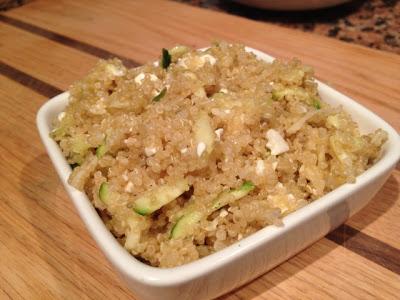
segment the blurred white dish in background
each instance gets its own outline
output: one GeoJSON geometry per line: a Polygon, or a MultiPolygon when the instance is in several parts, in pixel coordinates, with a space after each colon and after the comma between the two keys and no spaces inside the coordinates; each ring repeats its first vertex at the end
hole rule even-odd
{"type": "Polygon", "coordinates": [[[252,6],[260,8],[275,10],[300,10],[317,9],[329,7],[345,3],[350,1],[348,0],[309,0],[305,1],[295,0],[284,0],[286,1],[278,0],[233,0],[245,5],[252,6]]]}

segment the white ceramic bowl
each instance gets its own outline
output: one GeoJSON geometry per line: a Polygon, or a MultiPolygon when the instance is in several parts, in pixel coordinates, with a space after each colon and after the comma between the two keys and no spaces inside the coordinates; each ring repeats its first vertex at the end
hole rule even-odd
{"type": "Polygon", "coordinates": [[[246,5],[261,8],[273,10],[290,10],[294,11],[315,9],[319,9],[334,6],[345,3],[351,0],[233,0],[239,2],[246,5]]]}
{"type": "MultiPolygon", "coordinates": [[[[269,226],[218,252],[188,264],[170,269],[160,269],[143,264],[128,253],[117,241],[105,226],[85,194],[68,185],[67,180],[71,170],[58,146],[49,136],[52,122],[68,103],[68,93],[63,93],[46,102],[40,109],[37,115],[37,124],[41,138],[64,186],[88,230],[108,259],[127,282],[128,286],[139,299],[181,299],[210,299],[223,294],[251,280],[291,257],[335,228],[367,204],[387,179],[400,157],[400,139],[396,131],[383,120],[359,104],[324,84],[319,82],[319,92],[324,101],[334,105],[342,105],[358,123],[363,132],[368,132],[380,127],[389,133],[389,141],[385,144],[382,158],[368,170],[358,177],[356,184],[346,184],[283,219],[284,227],[269,226]]],[[[256,50],[247,48],[261,59],[270,62],[274,58],[256,50]]]]}

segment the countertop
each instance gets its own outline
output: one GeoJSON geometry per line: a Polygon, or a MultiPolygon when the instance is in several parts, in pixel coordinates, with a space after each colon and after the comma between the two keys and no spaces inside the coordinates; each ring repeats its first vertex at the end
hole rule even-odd
{"type": "MultiPolygon", "coordinates": [[[[215,38],[242,43],[280,58],[297,57],[314,68],[317,77],[370,109],[400,131],[400,56],[387,51],[380,51],[310,33],[170,1],[141,1],[121,0],[117,2],[104,0],[68,1],[36,0],[0,13],[0,172],[2,176],[0,183],[0,299],[135,299],[134,295],[116,273],[87,231],[63,188],[39,138],[35,124],[36,111],[49,98],[67,89],[71,83],[85,75],[98,59],[118,56],[130,67],[158,58],[162,47],[169,48],[176,44],[186,44],[196,47],[205,47],[215,38]]],[[[220,298],[226,299],[397,299],[400,292],[400,183],[400,170],[397,166],[382,188],[365,208],[339,228],[271,271],[220,298]]],[[[181,299],[190,299],[190,295],[183,295],[181,299]]]]}
{"type": "Polygon", "coordinates": [[[256,8],[240,4],[230,0],[178,0],[178,1],[196,6],[241,16],[251,19],[280,25],[327,36],[348,42],[395,53],[400,54],[400,2],[397,0],[361,0],[351,1],[342,5],[318,10],[289,12],[266,10],[256,8]]]}

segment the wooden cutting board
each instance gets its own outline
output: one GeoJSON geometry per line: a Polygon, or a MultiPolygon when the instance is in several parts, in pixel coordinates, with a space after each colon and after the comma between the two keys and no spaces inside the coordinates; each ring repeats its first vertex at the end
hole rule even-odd
{"type": "MultiPolygon", "coordinates": [[[[318,78],[355,99],[382,117],[399,131],[400,123],[400,56],[365,48],[319,36],[167,1],[64,1],[36,0],[16,9],[0,14],[0,175],[0,298],[51,299],[132,299],[133,295],[108,263],[87,232],[63,189],[39,139],[35,126],[35,115],[39,107],[50,97],[68,88],[71,83],[85,74],[99,58],[119,56],[131,67],[159,57],[160,48],[182,43],[201,48],[217,38],[242,43],[280,58],[296,57],[314,67],[318,78]]],[[[325,298],[396,299],[400,293],[400,171],[398,167],[369,205],[345,224],[298,255],[261,277],[225,296],[221,299],[320,299],[325,298]]]]}

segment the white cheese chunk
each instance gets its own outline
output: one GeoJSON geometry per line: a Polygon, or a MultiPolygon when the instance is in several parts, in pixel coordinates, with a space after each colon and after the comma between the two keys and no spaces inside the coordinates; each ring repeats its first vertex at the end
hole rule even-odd
{"type": "Polygon", "coordinates": [[[133,189],[133,184],[130,180],[125,187],[125,192],[127,192],[131,193],[133,189]]]}
{"type": "Polygon", "coordinates": [[[181,58],[180,60],[179,58],[177,65],[178,65],[186,69],[188,68],[187,64],[186,63],[186,58],[181,58]]]}
{"type": "Polygon", "coordinates": [[[185,57],[178,60],[177,65],[178,65],[186,69],[192,69],[196,70],[203,67],[206,62],[209,62],[213,66],[216,62],[216,58],[213,56],[209,54],[203,54],[205,55],[197,56],[198,55],[185,57]]]}
{"type": "Polygon", "coordinates": [[[206,148],[206,144],[204,142],[200,142],[199,144],[198,142],[197,149],[197,156],[200,157],[205,150],[206,148]]]}
{"type": "Polygon", "coordinates": [[[146,147],[144,150],[147,157],[149,157],[155,154],[157,151],[155,147],[146,147]]]}
{"type": "Polygon", "coordinates": [[[129,178],[127,174],[127,171],[125,171],[122,175],[122,179],[123,177],[124,181],[128,181],[129,178]]]}
{"type": "Polygon", "coordinates": [[[116,66],[112,64],[108,64],[106,67],[107,71],[111,74],[118,77],[121,76],[123,76],[125,74],[125,70],[121,68],[119,68],[116,66]]]}
{"type": "Polygon", "coordinates": [[[223,128],[219,128],[215,130],[215,133],[217,137],[217,140],[220,141],[221,137],[221,136],[223,133],[224,129],[223,128]]]}
{"type": "Polygon", "coordinates": [[[144,80],[145,76],[145,74],[143,73],[141,73],[137,75],[134,79],[134,80],[137,84],[141,85],[143,80],[144,80]]]}
{"type": "Polygon", "coordinates": [[[103,101],[99,100],[95,105],[93,105],[89,108],[89,112],[96,115],[101,115],[106,113],[105,105],[103,101]]]}
{"type": "Polygon", "coordinates": [[[216,58],[213,56],[209,54],[206,54],[202,56],[201,57],[204,62],[203,65],[205,62],[209,62],[212,66],[213,65],[216,63],[216,58]]]}
{"type": "MultiPolygon", "coordinates": [[[[144,79],[145,79],[145,74],[143,73],[141,73],[137,75],[134,79],[135,82],[140,85],[142,84],[144,79]]],[[[148,75],[150,76],[150,80],[154,82],[160,79],[155,75],[151,73],[148,75]]]]}
{"type": "Polygon", "coordinates": [[[282,136],[281,136],[279,132],[273,129],[269,129],[266,134],[268,141],[266,145],[271,151],[272,156],[273,155],[278,155],[282,153],[286,152],[289,150],[289,146],[282,136]]]}
{"type": "Polygon", "coordinates": [[[150,80],[153,81],[153,82],[158,80],[159,79],[156,75],[152,74],[150,74],[150,80]]]}
{"type": "Polygon", "coordinates": [[[60,121],[60,123],[65,116],[67,114],[64,112],[60,112],[62,113],[59,113],[57,117],[58,121],[60,121]]]}
{"type": "Polygon", "coordinates": [[[257,175],[261,175],[263,174],[265,169],[265,165],[263,160],[260,159],[256,161],[256,173],[257,175]]]}
{"type": "Polygon", "coordinates": [[[222,209],[219,216],[222,218],[226,217],[229,213],[224,209],[222,209]]]}

